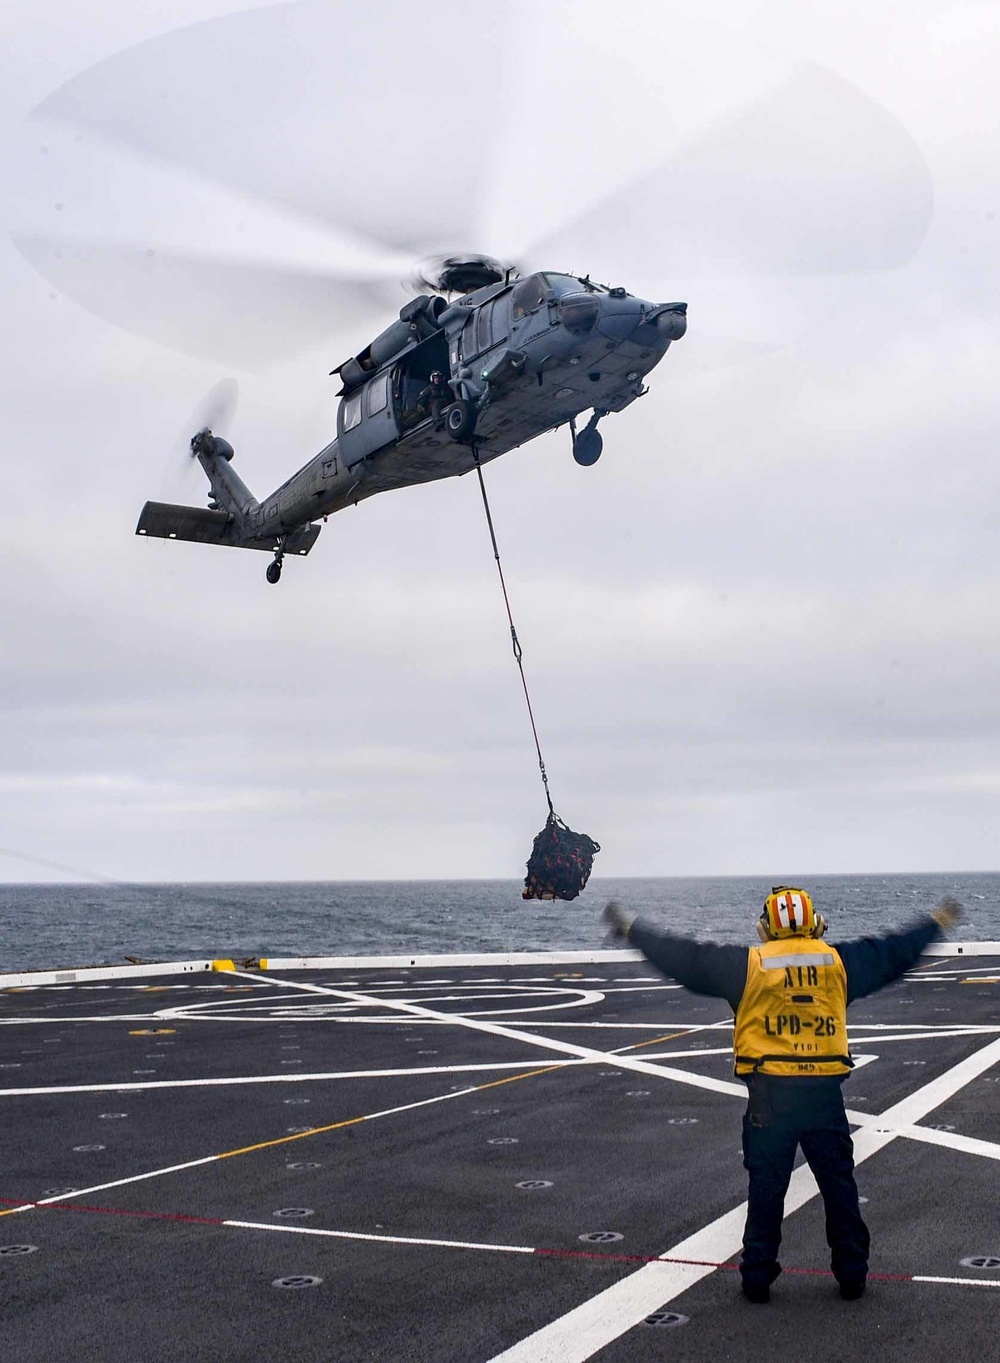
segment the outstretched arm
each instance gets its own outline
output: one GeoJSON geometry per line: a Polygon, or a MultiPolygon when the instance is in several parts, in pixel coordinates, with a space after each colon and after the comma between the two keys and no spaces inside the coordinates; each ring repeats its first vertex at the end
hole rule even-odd
{"type": "Polygon", "coordinates": [[[661,931],[627,913],[615,900],[605,906],[604,917],[614,934],[636,948],[667,977],[674,979],[692,992],[726,999],[735,1011],[742,996],[747,974],[747,949],[740,946],[700,942],[690,937],[661,931]]]}
{"type": "Polygon", "coordinates": [[[958,902],[949,897],[941,901],[930,915],[907,929],[881,936],[834,944],[843,961],[847,975],[847,1003],[871,994],[891,983],[912,967],[926,947],[956,923],[962,911],[958,902]]]}

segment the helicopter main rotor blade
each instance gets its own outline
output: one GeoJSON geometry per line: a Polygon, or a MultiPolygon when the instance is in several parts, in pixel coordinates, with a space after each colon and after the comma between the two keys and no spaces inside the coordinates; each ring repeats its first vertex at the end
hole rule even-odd
{"type": "MultiPolygon", "coordinates": [[[[93,313],[136,334],[191,355],[243,369],[255,369],[293,353],[375,315],[386,302],[386,281],[330,279],[311,273],[119,245],[24,234],[12,238],[24,257],[60,290],[93,313]]],[[[331,362],[346,357],[331,353],[331,362]]]]}
{"type": "MultiPolygon", "coordinates": [[[[436,251],[483,249],[472,223],[488,158],[441,155],[439,148],[454,109],[454,96],[438,78],[440,36],[413,7],[396,6],[389,36],[383,15],[349,9],[350,22],[338,24],[334,5],[309,1],[230,15],[170,32],[98,62],[54,91],[24,124],[12,237],[29,262],[70,298],[122,327],[187,353],[241,367],[259,367],[350,327],[384,325],[407,297],[415,265],[436,251]]],[[[471,18],[461,0],[443,0],[437,19],[487,41],[499,22],[484,14],[471,18]]]]}
{"type": "Polygon", "coordinates": [[[288,209],[208,181],[172,163],[134,153],[99,137],[40,116],[27,122],[14,169],[18,192],[11,196],[11,239],[32,265],[74,301],[124,328],[185,352],[240,367],[254,367],[293,352],[362,318],[398,295],[398,281],[411,259],[288,209]]]}
{"type": "Polygon", "coordinates": [[[661,300],[688,297],[700,332],[732,333],[734,353],[759,338],[763,315],[777,337],[828,316],[838,275],[899,267],[915,252],[927,227],[932,193],[926,164],[905,129],[876,101],[827,69],[767,51],[740,10],[729,33],[679,0],[609,8],[603,0],[470,6],[463,0],[436,0],[430,11],[399,0],[366,7],[339,0],[299,0],[192,24],[108,57],[53,91],[24,126],[32,154],[21,168],[32,197],[15,188],[17,243],[30,261],[68,295],[117,324],[190,353],[248,366],[282,357],[344,326],[383,328],[422,258],[478,251],[535,268],[564,268],[661,300]]]}
{"type": "Polygon", "coordinates": [[[916,253],[929,225],[933,195],[928,165],[910,136],[885,108],[849,82],[813,63],[802,63],[778,84],[703,132],[684,147],[528,249],[531,259],[551,261],[556,252],[578,269],[585,261],[596,277],[608,278],[625,269],[644,278],[686,279],[730,277],[824,275],[887,269],[905,264],[916,253]]]}
{"type": "Polygon", "coordinates": [[[112,55],[67,81],[38,107],[36,115],[62,123],[296,211],[317,223],[339,224],[363,237],[412,252],[426,242],[432,250],[444,234],[471,247],[484,165],[484,138],[472,154],[462,148],[456,121],[458,90],[442,35],[461,34],[466,51],[481,51],[500,38],[503,23],[492,7],[467,5],[464,0],[435,0],[431,23],[424,7],[400,3],[376,6],[339,5],[328,0],[300,0],[190,24],[112,55]]]}

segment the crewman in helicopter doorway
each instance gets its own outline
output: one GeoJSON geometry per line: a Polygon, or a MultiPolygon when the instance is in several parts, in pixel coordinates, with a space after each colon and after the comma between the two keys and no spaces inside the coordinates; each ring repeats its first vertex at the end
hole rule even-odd
{"type": "Polygon", "coordinates": [[[749,1176],[748,1209],[740,1268],[743,1295],[752,1303],[768,1303],[771,1285],[782,1271],[778,1259],[785,1197],[799,1145],[815,1177],[824,1202],[832,1271],[844,1300],[856,1300],[865,1292],[870,1234],[860,1213],[851,1140],[841,1086],[853,1066],[847,1043],[847,1005],[890,984],[914,964],[927,945],[957,922],[962,908],[953,898],[944,898],[929,915],[903,931],[830,945],[822,941],[827,926],[805,889],[777,885],[766,898],[756,929],[762,945],[746,947],[705,942],[659,930],[633,917],[612,900],[603,914],[616,937],[624,938],[662,972],[694,992],[727,999],[735,1014],[734,1047],[735,1073],[748,1084],[749,1102],[743,1121],[744,1164],[749,1176]]]}
{"type": "Polygon", "coordinates": [[[429,416],[434,417],[436,430],[444,429],[442,415],[444,408],[454,401],[454,394],[450,385],[441,371],[435,370],[430,374],[429,383],[419,392],[416,403],[416,410],[421,421],[429,416]]]}

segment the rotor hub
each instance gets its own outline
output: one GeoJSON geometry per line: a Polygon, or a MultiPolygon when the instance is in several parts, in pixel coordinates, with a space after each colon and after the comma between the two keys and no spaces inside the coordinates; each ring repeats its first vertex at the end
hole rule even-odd
{"type": "Polygon", "coordinates": [[[502,282],[517,272],[515,268],[486,255],[472,254],[457,254],[449,257],[436,256],[422,262],[415,272],[414,283],[421,288],[428,288],[441,293],[469,293],[479,288],[502,282]]]}

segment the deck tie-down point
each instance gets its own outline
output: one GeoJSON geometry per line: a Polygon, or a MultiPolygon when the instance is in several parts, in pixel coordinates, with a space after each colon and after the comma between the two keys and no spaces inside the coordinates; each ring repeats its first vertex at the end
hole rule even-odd
{"type": "Polygon", "coordinates": [[[669,1327],[689,1324],[689,1317],[669,1310],[655,1312],[644,1318],[642,1324],[647,1326],[662,1327],[669,1327]]]}

